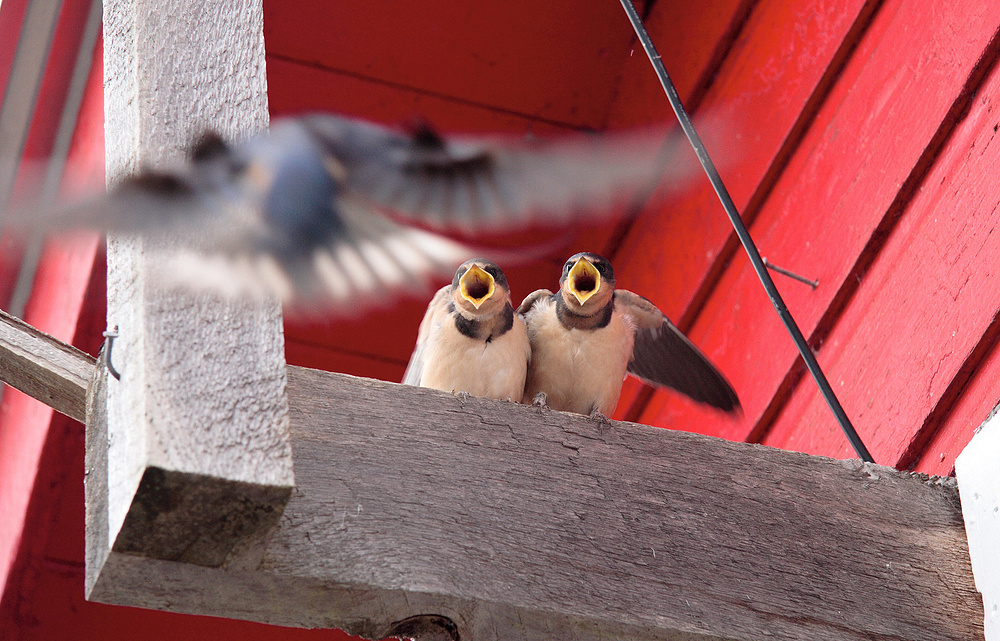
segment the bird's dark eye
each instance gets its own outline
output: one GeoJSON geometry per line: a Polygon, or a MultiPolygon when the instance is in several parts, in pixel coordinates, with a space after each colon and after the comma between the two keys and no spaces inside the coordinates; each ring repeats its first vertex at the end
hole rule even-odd
{"type": "Polygon", "coordinates": [[[500,270],[496,267],[491,265],[485,267],[484,271],[488,273],[495,279],[499,279],[501,275],[500,270]]]}
{"type": "Polygon", "coordinates": [[[595,266],[600,274],[602,275],[606,275],[608,271],[608,267],[609,266],[604,263],[597,263],[595,266]]]}
{"type": "Polygon", "coordinates": [[[564,266],[563,273],[567,273],[571,270],[573,263],[574,262],[567,262],[564,266]]]}
{"type": "Polygon", "coordinates": [[[460,267],[456,272],[453,278],[453,287],[457,287],[462,277],[467,271],[467,267],[460,267]]]}

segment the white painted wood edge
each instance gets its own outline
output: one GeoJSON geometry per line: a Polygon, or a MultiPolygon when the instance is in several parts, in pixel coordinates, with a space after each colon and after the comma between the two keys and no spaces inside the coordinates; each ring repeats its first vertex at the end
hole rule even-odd
{"type": "Polygon", "coordinates": [[[987,641],[1000,641],[1000,412],[995,408],[957,459],[955,466],[975,583],[983,598],[985,637],[987,641]]]}

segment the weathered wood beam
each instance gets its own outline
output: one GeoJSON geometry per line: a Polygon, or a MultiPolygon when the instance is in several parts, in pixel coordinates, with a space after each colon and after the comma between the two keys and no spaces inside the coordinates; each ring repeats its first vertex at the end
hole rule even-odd
{"type": "MultiPolygon", "coordinates": [[[[982,638],[982,606],[972,578],[955,480],[903,473],[890,468],[812,456],[628,423],[598,424],[584,417],[306,369],[289,367],[289,395],[296,487],[274,532],[232,553],[216,568],[168,560],[175,547],[158,529],[161,509],[169,518],[199,513],[197,503],[152,500],[142,506],[148,544],[143,550],[120,549],[117,540],[90,585],[89,598],[104,602],[262,621],[288,626],[341,628],[370,638],[381,638],[417,614],[447,616],[462,640],[651,639],[968,640],[982,638]]],[[[98,416],[88,424],[88,502],[108,499],[101,468],[108,451],[98,416]]],[[[88,539],[107,531],[88,521],[88,539]]]]}
{"type": "MultiPolygon", "coordinates": [[[[235,541],[259,535],[279,516],[294,484],[289,436],[281,309],[279,302],[236,302],[176,289],[168,291],[149,274],[164,246],[140,239],[110,239],[108,246],[108,325],[119,328],[113,358],[122,380],[107,379],[105,439],[110,445],[105,479],[110,495],[102,515],[105,539],[116,542],[117,550],[141,553],[162,541],[147,528],[146,515],[157,513],[156,531],[175,546],[169,557],[213,565],[230,553],[235,541]]],[[[109,182],[143,166],[155,166],[179,155],[208,128],[230,138],[263,130],[268,123],[262,5],[260,0],[105,0],[103,7],[106,160],[109,182]]],[[[88,549],[88,556],[96,565],[111,549],[88,549]]]]}
{"type": "Polygon", "coordinates": [[[85,401],[87,386],[97,361],[91,356],[47,334],[0,310],[0,380],[74,419],[83,422],[85,418],[86,405],[85,401]]]}

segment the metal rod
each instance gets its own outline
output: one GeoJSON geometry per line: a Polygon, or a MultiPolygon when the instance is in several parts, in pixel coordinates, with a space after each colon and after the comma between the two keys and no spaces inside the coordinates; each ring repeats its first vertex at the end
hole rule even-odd
{"type": "Polygon", "coordinates": [[[856,432],[795,321],[788,310],[770,275],[717,170],[683,106],[681,99],[661,60],[631,0],[620,0],[639,39],[657,75],[682,128],[711,182],[771,302],[792,338],[798,350],[840,426],[857,454],[864,462],[875,462],[856,432]]]}
{"type": "Polygon", "coordinates": [[[811,279],[778,266],[768,261],[767,257],[763,257],[762,259],[764,266],[773,271],[810,286],[814,291],[818,286],[820,281],[811,279]]]}

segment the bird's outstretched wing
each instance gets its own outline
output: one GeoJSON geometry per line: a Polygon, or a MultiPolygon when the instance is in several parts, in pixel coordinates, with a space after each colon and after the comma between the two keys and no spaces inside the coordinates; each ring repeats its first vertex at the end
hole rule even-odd
{"type": "Polygon", "coordinates": [[[419,328],[416,344],[407,366],[402,382],[404,384],[415,386],[419,386],[422,378],[426,347],[435,325],[441,322],[443,318],[447,313],[447,308],[452,292],[452,285],[446,285],[437,291],[428,306],[419,328]]]}
{"type": "Polygon", "coordinates": [[[616,200],[627,199],[645,186],[654,187],[668,174],[675,182],[691,174],[695,167],[668,163],[669,142],[677,141],[662,127],[607,134],[570,133],[546,138],[443,136],[422,124],[405,133],[368,123],[328,115],[314,115],[301,120],[332,158],[344,168],[345,184],[391,215],[439,230],[459,230],[468,233],[511,230],[533,222],[557,224],[586,217],[605,215],[616,200]]]}
{"type": "Polygon", "coordinates": [[[618,289],[615,293],[615,305],[631,316],[636,325],[636,331],[632,357],[627,371],[645,382],[655,385],[670,387],[697,401],[728,412],[735,412],[741,409],[738,397],[730,384],[718,370],[707,358],[652,302],[630,291],[618,289]]]}
{"type": "MultiPolygon", "coordinates": [[[[608,215],[613,200],[626,197],[658,178],[663,139],[647,131],[608,135],[571,135],[545,140],[442,137],[426,126],[407,132],[334,115],[315,115],[274,121],[269,132],[229,144],[217,135],[205,135],[192,149],[188,159],[126,178],[104,195],[59,208],[50,215],[14,216],[13,227],[45,232],[80,227],[163,238],[182,249],[163,262],[160,272],[168,279],[229,294],[264,293],[342,309],[363,305],[366,299],[384,300],[401,289],[423,294],[430,276],[448,277],[459,263],[478,252],[437,232],[455,231],[470,239],[483,232],[514,231],[536,223],[567,224],[586,216],[608,215]]],[[[516,257],[517,251],[504,251],[506,260],[516,257]]]]}

